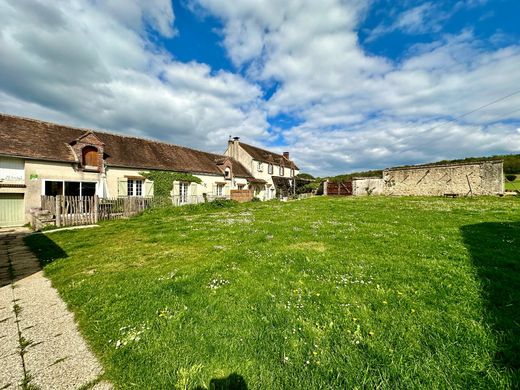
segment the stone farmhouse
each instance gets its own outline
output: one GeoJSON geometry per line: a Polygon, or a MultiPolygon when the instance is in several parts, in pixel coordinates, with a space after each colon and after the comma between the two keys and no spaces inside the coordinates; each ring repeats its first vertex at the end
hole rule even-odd
{"type": "Polygon", "coordinates": [[[294,162],[289,159],[289,152],[285,152],[281,155],[241,142],[239,137],[233,137],[228,142],[228,147],[224,154],[244,165],[253,175],[255,180],[251,182],[251,187],[254,191],[256,196],[265,199],[273,199],[280,193],[279,189],[294,188],[295,182],[295,178],[299,173],[299,169],[294,162]]]}
{"type": "MultiPolygon", "coordinates": [[[[228,154],[220,155],[196,150],[189,148],[146,139],[66,126],[22,117],[0,114],[0,227],[21,225],[30,221],[30,210],[41,206],[41,196],[97,196],[101,198],[138,197],[154,197],[154,183],[142,176],[143,172],[161,170],[190,174],[199,178],[201,183],[178,181],[172,183],[172,200],[177,205],[202,202],[218,198],[229,198],[231,190],[252,189],[260,199],[272,199],[277,195],[266,162],[265,172],[257,166],[255,171],[251,169],[252,165],[240,155],[241,161],[228,154]]],[[[295,165],[285,157],[270,153],[273,163],[271,170],[286,178],[295,174],[295,165]]]]}

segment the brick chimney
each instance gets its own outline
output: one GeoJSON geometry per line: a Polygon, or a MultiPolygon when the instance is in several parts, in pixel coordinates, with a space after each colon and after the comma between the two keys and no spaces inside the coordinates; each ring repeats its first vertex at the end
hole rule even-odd
{"type": "Polygon", "coordinates": [[[287,159],[289,160],[289,152],[283,152],[283,156],[287,159]]]}

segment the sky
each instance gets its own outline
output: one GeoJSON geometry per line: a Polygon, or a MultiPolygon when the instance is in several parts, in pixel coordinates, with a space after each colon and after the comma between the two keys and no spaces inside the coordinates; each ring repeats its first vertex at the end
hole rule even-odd
{"type": "Polygon", "coordinates": [[[520,0],[437,0],[433,1],[391,0],[173,0],[0,0],[0,112],[67,124],[162,140],[211,152],[224,153],[229,136],[278,152],[289,151],[301,170],[319,176],[473,156],[520,152],[520,0]]]}

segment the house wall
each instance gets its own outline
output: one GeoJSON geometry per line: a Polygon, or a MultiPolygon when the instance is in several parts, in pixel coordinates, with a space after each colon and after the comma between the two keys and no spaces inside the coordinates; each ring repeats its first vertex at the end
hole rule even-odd
{"type": "Polygon", "coordinates": [[[384,181],[382,178],[374,177],[367,177],[365,178],[353,178],[352,185],[353,195],[356,196],[381,195],[383,193],[384,185],[384,181]]]}
{"type": "MultiPolygon", "coordinates": [[[[15,159],[10,159],[9,164],[3,159],[0,164],[5,183],[8,175],[7,167],[17,167],[16,176],[10,168],[9,175],[11,184],[25,184],[26,188],[0,188],[0,193],[25,193],[25,207],[26,222],[30,222],[30,209],[41,207],[41,197],[44,192],[44,184],[45,180],[60,181],[77,181],[97,183],[97,193],[101,196],[111,197],[126,196],[126,193],[120,193],[120,182],[130,177],[140,177],[144,169],[139,169],[115,167],[107,167],[105,174],[94,172],[87,172],[75,169],[73,164],[56,162],[15,159]],[[106,187],[104,194],[99,193],[101,181],[106,187]],[[11,180],[15,177],[22,178],[22,180],[11,180]]],[[[243,178],[234,178],[230,180],[225,180],[223,175],[193,174],[202,180],[201,184],[194,184],[190,188],[190,195],[198,196],[202,202],[204,193],[208,194],[210,199],[216,195],[216,183],[225,183],[223,196],[229,196],[230,190],[237,189],[239,184],[247,185],[247,180],[243,178]]],[[[142,191],[144,196],[153,196],[153,183],[146,180],[142,191]]],[[[172,193],[175,194],[176,190],[172,188],[172,193]]]]}
{"type": "MultiPolygon", "coordinates": [[[[270,190],[275,187],[271,176],[278,176],[291,178],[291,170],[289,167],[285,167],[283,176],[279,174],[280,165],[276,164],[273,164],[273,174],[268,174],[268,163],[262,162],[262,171],[257,170],[259,161],[253,159],[240,145],[239,141],[230,141],[224,154],[236,159],[250,171],[254,178],[264,180],[268,183],[262,186],[260,191],[255,192],[255,196],[265,200],[274,198],[277,195],[270,190]]],[[[299,170],[295,170],[294,175],[296,176],[299,172],[299,170]]],[[[259,188],[257,184],[255,188],[259,188]]],[[[247,188],[253,189],[251,186],[247,188]]]]}
{"type": "Polygon", "coordinates": [[[446,165],[388,169],[383,172],[384,189],[383,195],[412,195],[441,196],[445,194],[470,195],[483,195],[504,194],[503,162],[487,161],[464,164],[452,164],[446,165]]]}

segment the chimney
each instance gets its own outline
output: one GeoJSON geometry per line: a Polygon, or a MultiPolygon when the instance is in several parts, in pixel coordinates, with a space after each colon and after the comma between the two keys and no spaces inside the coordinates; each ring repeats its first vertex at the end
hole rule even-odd
{"type": "Polygon", "coordinates": [[[284,157],[289,160],[289,152],[283,152],[283,157],[284,157]]]}
{"type": "Polygon", "coordinates": [[[238,150],[240,137],[231,137],[230,135],[228,142],[228,148],[230,157],[235,158],[233,159],[238,159],[238,150]]]}

